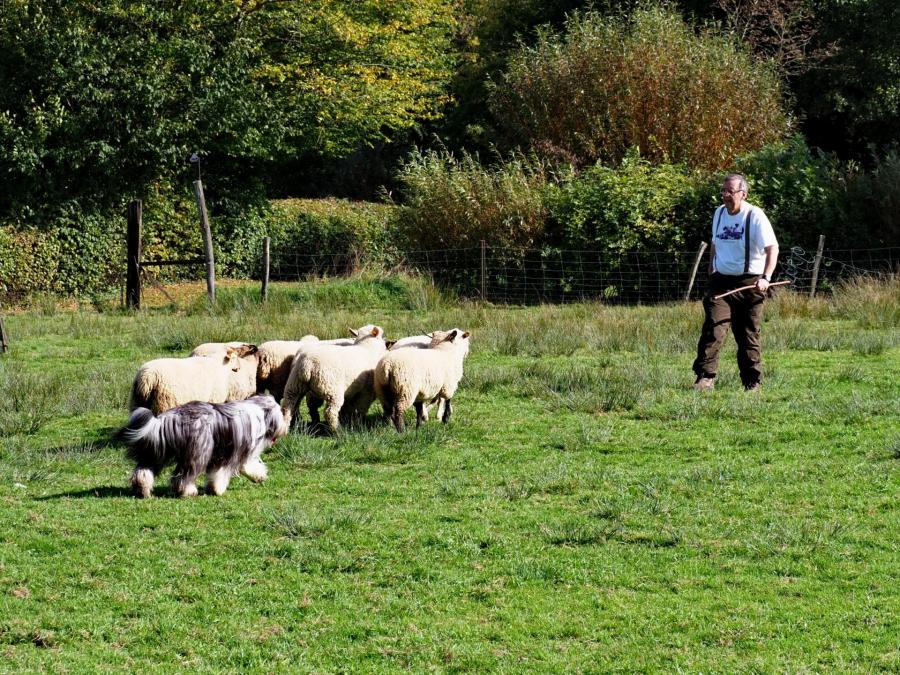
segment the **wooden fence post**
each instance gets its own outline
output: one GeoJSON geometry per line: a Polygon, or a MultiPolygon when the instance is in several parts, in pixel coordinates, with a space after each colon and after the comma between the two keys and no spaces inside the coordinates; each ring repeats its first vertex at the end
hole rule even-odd
{"type": "Polygon", "coordinates": [[[262,273],[261,299],[264,304],[267,300],[268,289],[270,273],[270,237],[265,237],[263,244],[262,273]]]}
{"type": "Polygon", "coordinates": [[[480,242],[480,299],[482,303],[486,300],[486,242],[483,238],[480,242]]]}
{"type": "Polygon", "coordinates": [[[707,244],[704,240],[700,245],[693,265],[684,299],[687,302],[690,298],[690,297],[698,269],[703,255],[707,247],[707,244]]]}
{"type": "Polygon", "coordinates": [[[207,287],[209,300],[211,304],[215,304],[215,267],[211,231],[205,201],[202,182],[199,180],[193,182],[196,200],[200,214],[204,243],[207,277],[207,287]]]}
{"type": "Polygon", "coordinates": [[[823,256],[824,242],[825,238],[824,235],[820,235],[816,255],[814,261],[811,285],[809,297],[812,298],[815,296],[819,273],[820,264],[823,256]]]}
{"type": "Polygon", "coordinates": [[[127,270],[125,300],[127,308],[140,309],[141,295],[141,282],[140,277],[141,255],[142,217],[142,200],[134,200],[129,204],[128,213],[127,246],[127,270]]]}
{"type": "Polygon", "coordinates": [[[9,339],[3,322],[3,318],[0,316],[0,353],[6,353],[9,349],[9,339]]]}

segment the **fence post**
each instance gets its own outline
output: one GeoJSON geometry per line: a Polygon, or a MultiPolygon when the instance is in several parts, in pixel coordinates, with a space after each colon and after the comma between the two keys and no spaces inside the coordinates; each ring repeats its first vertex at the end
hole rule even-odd
{"type": "Polygon", "coordinates": [[[127,266],[125,299],[127,308],[140,309],[141,295],[140,269],[141,265],[142,207],[142,200],[134,200],[129,204],[128,213],[127,244],[127,266]]]}
{"type": "Polygon", "coordinates": [[[6,353],[9,349],[9,339],[3,322],[3,318],[0,316],[0,353],[6,353]]]}
{"type": "Polygon", "coordinates": [[[812,298],[815,296],[818,279],[820,264],[823,256],[824,242],[825,239],[824,235],[820,235],[816,255],[814,262],[811,285],[809,297],[812,298]]]}
{"type": "Polygon", "coordinates": [[[707,244],[704,240],[700,245],[693,265],[684,299],[687,302],[690,298],[690,297],[698,269],[703,255],[707,247],[707,244]]]}
{"type": "Polygon", "coordinates": [[[265,237],[263,244],[262,273],[261,299],[264,304],[267,300],[267,298],[270,270],[270,237],[265,237]]]}
{"type": "Polygon", "coordinates": [[[205,201],[202,182],[199,179],[193,183],[194,187],[196,200],[200,214],[204,243],[206,266],[207,287],[209,300],[211,304],[215,304],[215,267],[211,231],[205,201]]]}
{"type": "Polygon", "coordinates": [[[486,297],[486,242],[483,238],[480,242],[480,298],[481,302],[485,302],[486,297]]]}

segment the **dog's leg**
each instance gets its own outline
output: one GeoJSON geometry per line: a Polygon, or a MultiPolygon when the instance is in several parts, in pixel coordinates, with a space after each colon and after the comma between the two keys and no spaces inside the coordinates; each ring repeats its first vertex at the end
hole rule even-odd
{"type": "Polygon", "coordinates": [[[207,471],[206,493],[218,496],[224,493],[228,486],[232,475],[230,467],[219,467],[207,471]]]}
{"type": "Polygon", "coordinates": [[[171,484],[174,494],[179,497],[190,497],[197,496],[198,492],[196,484],[197,472],[179,462],[176,466],[175,470],[171,478],[171,484]]]}
{"type": "Polygon", "coordinates": [[[130,481],[133,493],[138,497],[147,498],[151,497],[155,478],[155,473],[152,468],[137,466],[133,472],[130,481]]]}
{"type": "Polygon", "coordinates": [[[241,468],[241,473],[254,482],[262,482],[267,479],[268,473],[266,465],[261,461],[260,456],[262,452],[267,446],[267,442],[262,442],[254,451],[249,458],[241,468]]]}

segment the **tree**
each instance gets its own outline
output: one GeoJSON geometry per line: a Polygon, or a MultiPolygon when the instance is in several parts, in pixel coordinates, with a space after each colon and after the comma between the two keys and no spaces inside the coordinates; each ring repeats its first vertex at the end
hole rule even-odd
{"type": "Polygon", "coordinates": [[[0,215],[33,213],[42,206],[64,202],[83,208],[99,208],[142,193],[155,179],[183,171],[191,151],[218,158],[238,175],[252,174],[256,162],[276,160],[304,152],[338,156],[437,114],[446,101],[445,86],[454,63],[450,42],[454,21],[450,0],[409,3],[398,0],[236,0],[227,4],[210,0],[141,2],[131,0],[59,1],[49,0],[9,0],[0,5],[0,176],[6,185],[0,196],[0,215]]]}
{"type": "Polygon", "coordinates": [[[805,117],[804,129],[811,143],[823,148],[837,151],[846,156],[870,160],[873,151],[897,144],[900,124],[900,4],[894,0],[817,0],[816,11],[821,20],[818,44],[836,44],[833,53],[795,83],[795,88],[799,111],[805,117]]]}

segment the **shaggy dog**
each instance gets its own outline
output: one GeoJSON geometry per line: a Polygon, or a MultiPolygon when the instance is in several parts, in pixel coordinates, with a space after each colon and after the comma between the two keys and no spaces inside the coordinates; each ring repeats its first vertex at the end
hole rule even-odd
{"type": "Polygon", "coordinates": [[[260,458],[262,452],[289,432],[280,408],[272,396],[258,395],[245,400],[227,403],[191,402],[171,409],[156,416],[146,408],[135,408],[126,427],[121,430],[120,437],[129,446],[127,454],[136,464],[131,480],[132,489],[137,496],[150,498],[155,478],[167,464],[175,462],[176,466],[171,480],[173,492],[180,497],[197,495],[196,478],[201,473],[206,472],[206,492],[220,496],[226,489],[232,476],[242,473],[255,482],[263,482],[267,477],[267,468],[260,458]]]}

